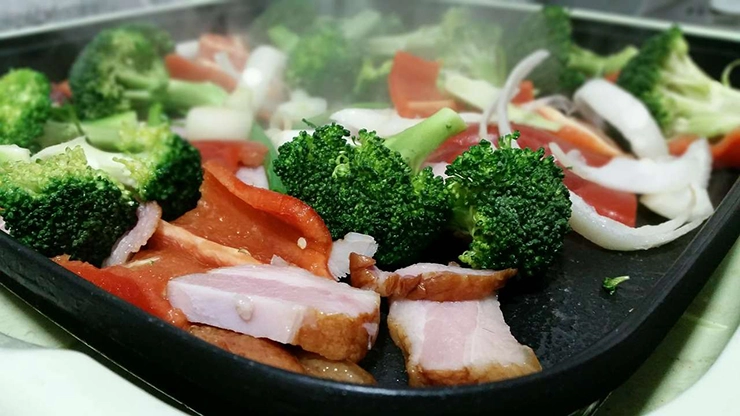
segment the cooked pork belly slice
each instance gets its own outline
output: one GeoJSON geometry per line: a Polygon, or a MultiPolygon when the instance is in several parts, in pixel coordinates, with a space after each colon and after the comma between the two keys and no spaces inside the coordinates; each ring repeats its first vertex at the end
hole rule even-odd
{"type": "Polygon", "coordinates": [[[328,379],[341,382],[357,384],[373,385],[377,382],[372,375],[355,363],[350,361],[337,361],[329,360],[317,354],[304,351],[300,351],[295,354],[302,365],[306,374],[321,378],[328,379]]]}
{"type": "Polygon", "coordinates": [[[285,347],[273,341],[261,338],[257,338],[244,334],[205,325],[192,325],[187,329],[190,333],[203,340],[226,350],[232,353],[267,365],[298,373],[305,373],[304,367],[298,359],[285,349],[285,347]]]}
{"type": "Polygon", "coordinates": [[[193,274],[172,279],[168,285],[168,298],[173,306],[182,310],[191,322],[207,324],[258,337],[271,339],[280,343],[297,345],[308,351],[314,352],[332,360],[349,360],[355,362],[363,358],[376,339],[379,321],[380,298],[377,293],[354,288],[348,285],[314,275],[304,269],[290,266],[258,265],[251,264],[211,270],[207,273],[193,274]]]}
{"type": "Polygon", "coordinates": [[[410,386],[433,386],[483,383],[516,377],[540,371],[541,367],[532,349],[519,343],[510,333],[495,295],[482,300],[455,302],[396,300],[392,301],[388,317],[388,325],[392,339],[404,352],[410,386]]]}
{"type": "Polygon", "coordinates": [[[486,270],[476,270],[457,266],[427,263],[420,263],[390,272],[385,272],[375,267],[375,259],[353,253],[350,256],[351,284],[356,287],[375,291],[384,297],[401,298],[412,300],[458,301],[482,299],[504,286],[505,282],[516,274],[516,269],[508,269],[500,271],[486,270]]]}

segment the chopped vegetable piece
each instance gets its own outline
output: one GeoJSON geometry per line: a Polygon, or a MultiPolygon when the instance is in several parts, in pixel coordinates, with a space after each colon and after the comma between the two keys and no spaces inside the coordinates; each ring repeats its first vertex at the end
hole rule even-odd
{"type": "Polygon", "coordinates": [[[517,94],[512,98],[511,103],[514,104],[523,104],[534,100],[534,84],[529,80],[523,80],[519,85],[519,90],[517,94]]]}
{"type": "Polygon", "coordinates": [[[196,82],[211,82],[221,87],[227,91],[232,93],[236,88],[239,80],[224,71],[212,65],[207,65],[194,61],[177,54],[169,54],[164,59],[167,70],[172,78],[182,80],[196,82]]]}
{"type": "MultiPolygon", "coordinates": [[[[173,308],[162,294],[158,287],[159,280],[153,275],[144,276],[136,271],[137,267],[130,269],[120,266],[103,269],[98,268],[88,263],[77,261],[72,261],[66,256],[59,256],[51,259],[68,270],[106,291],[147,312],[176,326],[183,328],[187,326],[187,320],[183,313],[173,308]]],[[[164,259],[158,258],[142,266],[148,269],[155,268],[162,268],[164,259]]],[[[188,261],[188,257],[184,256],[177,261],[188,261]]]]}
{"type": "Polygon", "coordinates": [[[34,159],[42,160],[64,152],[68,148],[79,147],[83,149],[89,166],[103,170],[130,190],[142,201],[157,201],[163,210],[163,219],[168,220],[176,218],[195,206],[200,196],[198,189],[202,180],[202,172],[200,155],[197,149],[171,131],[168,126],[141,126],[120,128],[116,143],[94,143],[98,145],[114,146],[116,152],[103,151],[88,143],[83,137],[49,147],[34,155],[34,159]]]}
{"type": "Polygon", "coordinates": [[[220,87],[212,83],[195,83],[171,79],[159,50],[159,46],[142,33],[121,28],[110,28],[102,31],[83,49],[74,62],[70,71],[69,82],[82,119],[95,119],[134,109],[146,109],[153,103],[159,102],[164,104],[169,111],[182,111],[198,105],[220,104],[227,98],[227,93],[220,87]]]}
{"type": "Polygon", "coordinates": [[[657,121],[667,137],[684,134],[692,134],[709,138],[723,135],[740,126],[740,117],[736,109],[740,106],[740,91],[724,85],[708,76],[692,59],[689,53],[689,47],[680,28],[674,26],[666,31],[652,37],[645,42],[639,54],[622,69],[618,80],[618,84],[643,102],[657,121]]]}
{"type": "Polygon", "coordinates": [[[422,26],[411,32],[373,37],[368,40],[367,50],[370,55],[376,57],[390,57],[401,51],[428,58],[433,57],[439,58],[444,68],[459,71],[474,78],[484,80],[496,85],[503,84],[506,74],[506,63],[503,49],[501,45],[503,31],[500,27],[483,19],[476,18],[471,9],[460,7],[451,7],[441,17],[439,24],[422,26]]]}
{"type": "Polygon", "coordinates": [[[264,131],[259,125],[254,124],[251,131],[250,139],[256,142],[263,144],[268,149],[264,159],[264,165],[270,190],[282,193],[286,193],[286,190],[279,176],[275,173],[274,166],[274,162],[278,155],[277,149],[273,143],[264,131]]]}
{"type": "MultiPolygon", "coordinates": [[[[712,143],[710,148],[712,153],[713,163],[713,167],[717,169],[726,168],[740,168],[740,128],[729,132],[719,140],[712,143]]],[[[668,141],[669,150],[672,155],[680,156],[685,152],[694,141],[700,138],[693,135],[684,135],[668,141]]]]}
{"type": "Polygon", "coordinates": [[[14,144],[34,150],[39,150],[34,140],[43,133],[44,125],[51,113],[51,101],[50,96],[51,86],[46,76],[38,72],[28,69],[17,69],[9,72],[0,79],[0,144],[14,144]]]}
{"type": "MultiPolygon", "coordinates": [[[[564,182],[569,189],[580,196],[600,214],[631,227],[635,227],[637,211],[637,198],[635,194],[615,191],[585,180],[566,169],[564,173],[564,182]]],[[[441,162],[450,163],[467,149],[480,142],[477,125],[470,127],[465,131],[449,139],[443,144],[427,159],[426,163],[434,163],[441,162]]],[[[546,155],[550,154],[548,144],[553,142],[557,143],[566,151],[580,148],[573,144],[545,131],[522,125],[514,124],[513,128],[520,131],[519,146],[535,150],[546,146],[546,155]]],[[[583,155],[591,166],[600,166],[606,164],[609,158],[585,149],[580,149],[583,155]]],[[[488,139],[496,141],[498,135],[498,128],[494,125],[488,125],[488,139]]]]}
{"type": "Polygon", "coordinates": [[[331,236],[320,216],[303,202],[290,196],[244,184],[227,168],[214,161],[206,161],[204,165],[204,179],[201,189],[202,197],[195,209],[188,212],[173,223],[199,236],[228,247],[244,249],[261,262],[269,263],[275,254],[290,263],[307,269],[318,275],[331,278],[327,265],[332,243],[331,236]],[[303,237],[306,241],[306,248],[300,248],[297,241],[303,237]]]}
{"type": "Polygon", "coordinates": [[[416,117],[428,117],[443,108],[456,109],[456,104],[454,100],[444,97],[437,88],[437,80],[440,68],[439,63],[428,61],[405,52],[398,52],[395,56],[392,68],[388,78],[388,83],[391,99],[397,111],[401,117],[411,118],[416,117]]]}
{"type": "Polygon", "coordinates": [[[564,173],[551,156],[546,157],[544,148],[536,150],[512,148],[511,141],[519,139],[519,132],[498,139],[498,149],[494,149],[491,141],[485,140],[467,150],[453,161],[446,169],[446,181],[453,203],[453,216],[451,225],[454,230],[469,236],[472,240],[468,249],[458,257],[473,268],[499,270],[515,267],[524,277],[544,272],[560,252],[565,234],[569,231],[568,220],[571,214],[569,192],[563,182],[564,173]]]}
{"type": "Polygon", "coordinates": [[[205,33],[200,36],[198,44],[198,59],[202,59],[215,62],[217,54],[221,53],[225,53],[231,63],[237,71],[241,71],[245,66],[248,56],[247,48],[242,38],[236,35],[227,36],[213,33],[205,33]]]}
{"type": "Polygon", "coordinates": [[[374,133],[362,129],[353,139],[356,147],[346,142],[351,133],[340,125],[334,124],[318,127],[314,133],[301,132],[299,136],[281,146],[275,169],[290,194],[308,203],[321,215],[335,239],[341,238],[351,231],[373,236],[379,245],[376,257],[381,265],[396,265],[413,261],[441,230],[449,216],[449,207],[443,181],[428,168],[422,170],[421,165],[428,154],[449,137],[463,130],[466,126],[457,113],[445,108],[434,115],[392,137],[383,140],[374,133]]]}
{"type": "Polygon", "coordinates": [[[621,276],[617,277],[608,277],[604,278],[604,282],[601,286],[612,296],[617,290],[617,285],[628,280],[630,280],[630,276],[621,276]]]}
{"type": "Polygon", "coordinates": [[[0,205],[5,227],[16,240],[48,257],[64,254],[69,254],[73,260],[83,260],[99,266],[109,255],[116,240],[136,224],[136,204],[129,192],[104,172],[89,167],[82,149],[71,149],[39,162],[21,161],[0,163],[0,205]]]}
{"type": "Polygon", "coordinates": [[[258,142],[251,141],[213,140],[200,140],[189,142],[200,151],[202,161],[215,160],[221,163],[231,171],[236,172],[240,166],[253,167],[262,166],[268,150],[266,146],[258,142]]]}
{"type": "Polygon", "coordinates": [[[548,50],[552,55],[532,73],[531,78],[541,94],[570,93],[579,87],[590,78],[601,77],[605,74],[619,70],[636,55],[637,49],[633,46],[628,46],[612,55],[602,56],[581,47],[574,43],[569,12],[561,6],[547,5],[538,13],[533,13],[521,22],[514,33],[509,33],[506,44],[506,61],[509,66],[509,70],[526,56],[538,49],[548,50]]]}

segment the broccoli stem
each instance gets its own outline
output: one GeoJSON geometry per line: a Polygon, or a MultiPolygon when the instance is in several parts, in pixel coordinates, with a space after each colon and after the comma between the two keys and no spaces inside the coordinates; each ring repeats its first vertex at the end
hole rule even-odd
{"type": "Polygon", "coordinates": [[[103,148],[112,148],[119,139],[119,130],[122,125],[135,125],[138,121],[136,112],[132,111],[122,113],[96,120],[77,123],[73,122],[62,122],[50,120],[45,123],[43,135],[36,140],[42,149],[44,148],[71,140],[84,134],[93,143],[97,146],[103,148]]]}
{"type": "Polygon", "coordinates": [[[393,136],[387,138],[384,143],[387,147],[400,153],[414,172],[420,172],[423,163],[430,153],[436,149],[450,137],[465,130],[468,126],[458,113],[448,108],[443,108],[429,118],[393,136]]]}
{"type": "Polygon", "coordinates": [[[572,45],[569,57],[568,66],[583,73],[589,77],[594,77],[612,73],[619,70],[640,51],[632,45],[626,47],[619,52],[606,56],[602,56],[597,54],[592,51],[582,48],[576,45],[572,45]]]}
{"type": "Polygon", "coordinates": [[[171,79],[168,84],[165,105],[172,110],[185,111],[193,107],[210,105],[219,106],[225,102],[229,95],[224,89],[215,84],[208,82],[197,83],[171,79]]]}
{"type": "Polygon", "coordinates": [[[709,138],[720,136],[740,125],[740,118],[737,114],[737,108],[740,108],[740,91],[733,89],[710,77],[692,60],[688,54],[673,54],[665,67],[670,69],[670,87],[663,87],[659,89],[664,97],[668,98],[676,117],[671,128],[672,134],[693,134],[709,138]]]}
{"type": "Polygon", "coordinates": [[[281,193],[288,193],[280,178],[275,172],[273,165],[278,156],[278,152],[272,142],[259,125],[255,123],[252,128],[250,136],[251,140],[259,142],[263,144],[268,148],[268,152],[265,158],[263,166],[264,166],[268,182],[268,186],[270,190],[281,193]]]}

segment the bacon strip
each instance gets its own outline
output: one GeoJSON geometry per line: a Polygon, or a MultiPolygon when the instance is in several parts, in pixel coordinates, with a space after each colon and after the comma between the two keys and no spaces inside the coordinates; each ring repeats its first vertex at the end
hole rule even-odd
{"type": "Polygon", "coordinates": [[[401,298],[412,300],[455,301],[473,300],[485,298],[504,286],[507,280],[518,272],[514,269],[508,269],[500,271],[484,270],[476,270],[454,266],[447,266],[439,264],[421,263],[391,272],[385,272],[375,267],[375,259],[353,253],[350,256],[351,284],[356,287],[375,291],[384,297],[401,298]]]}

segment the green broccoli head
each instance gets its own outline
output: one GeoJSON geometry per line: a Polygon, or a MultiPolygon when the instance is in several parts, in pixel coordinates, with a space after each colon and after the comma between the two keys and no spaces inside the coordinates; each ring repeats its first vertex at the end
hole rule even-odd
{"type": "Polygon", "coordinates": [[[254,40],[255,44],[266,43],[270,38],[268,33],[274,26],[282,26],[291,31],[297,33],[303,33],[307,28],[311,26],[318,16],[318,11],[315,2],[303,0],[279,0],[269,2],[268,7],[258,16],[254,19],[250,25],[249,32],[249,38],[254,40]]]}
{"type": "Polygon", "coordinates": [[[160,56],[164,56],[175,51],[175,42],[171,35],[166,31],[150,23],[136,22],[119,26],[119,29],[123,30],[136,32],[141,34],[147,38],[153,45],[160,56]]]}
{"type": "Polygon", "coordinates": [[[102,31],[83,49],[71,68],[69,80],[75,103],[82,119],[95,119],[135,109],[137,101],[149,102],[152,92],[163,94],[167,87],[168,74],[161,60],[157,49],[144,34],[124,29],[115,28],[102,31]]]}
{"type": "Polygon", "coordinates": [[[51,86],[45,75],[30,69],[18,69],[10,71],[0,79],[0,144],[13,144],[34,150],[38,148],[34,140],[44,132],[44,124],[50,115],[52,105],[50,97],[51,86]]]}
{"type": "Polygon", "coordinates": [[[722,135],[740,126],[740,116],[737,111],[740,105],[740,91],[724,85],[708,76],[692,59],[689,54],[689,47],[680,29],[675,26],[668,30],[652,37],[644,43],[638,55],[631,60],[622,70],[618,79],[618,85],[640,99],[647,107],[666,135],[691,134],[710,138],[722,135]]]}
{"type": "Polygon", "coordinates": [[[348,144],[349,131],[338,125],[332,124],[317,128],[313,135],[303,132],[292,141],[281,146],[274,166],[289,194],[304,201],[314,208],[324,220],[333,237],[337,239],[352,231],[372,235],[380,245],[376,257],[379,263],[388,266],[411,262],[440,231],[448,219],[449,205],[443,180],[434,176],[429,168],[414,173],[401,154],[385,146],[384,141],[372,132],[362,131],[353,139],[356,146],[348,144]]]}
{"type": "Polygon", "coordinates": [[[195,207],[200,197],[200,186],[203,179],[200,152],[187,141],[170,131],[168,126],[140,126],[136,128],[125,128],[121,129],[119,149],[126,156],[115,160],[120,162],[127,168],[134,183],[134,190],[141,199],[147,201],[154,200],[158,202],[162,209],[164,220],[173,220],[195,207]]]}
{"type": "Polygon", "coordinates": [[[577,45],[573,40],[572,25],[569,12],[561,6],[547,5],[542,8],[541,12],[529,15],[521,24],[506,46],[507,65],[510,70],[524,58],[536,50],[545,49],[551,53],[550,57],[533,70],[528,77],[542,94],[572,93],[590,78],[602,76],[620,70],[638,52],[634,46],[628,46],[612,55],[601,55],[577,45]]]}
{"type": "Polygon", "coordinates": [[[451,196],[453,208],[453,227],[456,231],[469,236],[471,240],[468,250],[459,256],[460,260],[474,268],[485,269],[517,268],[522,275],[533,275],[544,271],[553,261],[562,248],[564,236],[570,229],[568,223],[572,211],[568,188],[563,183],[563,170],[555,164],[553,157],[544,157],[544,149],[536,150],[511,148],[510,142],[519,138],[517,133],[499,139],[500,148],[496,150],[489,141],[483,141],[469,149],[449,165],[446,171],[448,189],[451,196]]]}
{"type": "Polygon", "coordinates": [[[507,72],[505,52],[502,46],[503,41],[502,37],[503,31],[501,27],[484,20],[477,19],[469,8],[451,8],[443,16],[441,26],[441,37],[438,42],[437,55],[442,61],[444,68],[455,70],[474,78],[485,80],[495,85],[503,85],[506,79],[507,72]]]}
{"type": "MultiPolygon", "coordinates": [[[[86,138],[82,137],[46,148],[34,155],[34,159],[46,159],[65,152],[69,148],[82,148],[90,166],[105,172],[129,191],[140,201],[157,201],[162,209],[164,220],[173,220],[196,206],[197,202],[200,197],[200,188],[203,178],[200,154],[191,144],[169,130],[167,126],[149,126],[141,124],[136,126],[127,125],[119,128],[114,151],[101,150],[95,141],[95,137],[105,137],[104,135],[86,138]]],[[[105,145],[109,146],[111,142],[105,141],[105,145]]]]}
{"type": "Polygon", "coordinates": [[[0,164],[0,208],[9,234],[22,243],[49,257],[63,254],[98,265],[109,255],[112,247],[118,239],[136,223],[136,204],[127,191],[103,172],[89,167],[82,149],[71,149],[48,159],[35,162],[21,161],[0,164]]]}
{"type": "Polygon", "coordinates": [[[340,100],[345,99],[350,95],[352,87],[344,84],[355,79],[362,65],[362,55],[355,45],[349,42],[337,27],[329,25],[321,25],[300,38],[288,55],[288,64],[285,76],[287,82],[293,89],[303,89],[312,95],[319,96],[340,100]]]}
{"type": "Polygon", "coordinates": [[[102,31],[81,51],[72,66],[69,78],[70,85],[81,119],[98,119],[131,110],[138,110],[145,113],[153,103],[164,103],[167,108],[176,111],[182,111],[197,105],[221,105],[229,95],[226,91],[212,83],[195,83],[170,79],[161,55],[162,44],[151,41],[150,35],[138,30],[133,30],[119,27],[102,31]]]}

